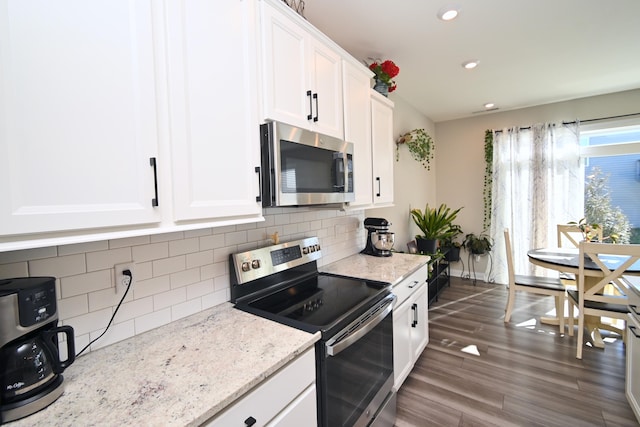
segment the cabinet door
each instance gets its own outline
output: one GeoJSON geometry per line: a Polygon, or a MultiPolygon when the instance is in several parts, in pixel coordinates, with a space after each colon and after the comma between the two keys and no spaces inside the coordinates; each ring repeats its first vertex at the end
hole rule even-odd
{"type": "Polygon", "coordinates": [[[392,205],[393,201],[393,163],[394,159],[393,144],[393,107],[391,102],[375,91],[371,90],[372,146],[373,152],[372,156],[373,160],[373,194],[374,204],[379,205],[392,205]]]}
{"type": "Polygon", "coordinates": [[[311,82],[312,96],[313,117],[311,121],[312,130],[341,139],[344,139],[343,120],[342,75],[341,76],[342,64],[341,56],[324,44],[310,37],[309,40],[310,44],[309,53],[310,60],[309,67],[309,81],[311,82]]]}
{"type": "Polygon", "coordinates": [[[307,81],[307,35],[304,29],[267,2],[262,1],[262,44],[264,107],[263,115],[265,119],[278,120],[296,126],[308,128],[312,115],[313,102],[311,89],[307,81]]]}
{"type": "Polygon", "coordinates": [[[259,194],[259,178],[255,168],[260,165],[258,123],[256,102],[257,92],[256,46],[254,42],[253,1],[248,0],[217,3],[205,0],[167,1],[168,64],[170,128],[174,217],[177,221],[184,220],[246,216],[261,216],[261,204],[255,199],[259,194]]]}
{"type": "Polygon", "coordinates": [[[344,60],[343,67],[344,128],[345,132],[345,140],[354,144],[354,177],[355,201],[350,203],[351,206],[362,206],[371,205],[373,201],[372,182],[371,120],[370,107],[370,75],[364,67],[359,68],[344,60]]]}
{"type": "MultiPolygon", "coordinates": [[[[154,51],[154,26],[151,0],[116,0],[105,2],[35,2],[20,0],[6,0],[0,10],[0,182],[0,235],[31,233],[160,222],[160,211],[151,204],[155,196],[154,172],[149,159],[157,157],[156,73],[154,51]]],[[[160,160],[158,167],[167,167],[160,160]]]]}
{"type": "Polygon", "coordinates": [[[412,343],[411,347],[413,353],[412,357],[415,362],[423,351],[428,342],[428,307],[427,288],[426,281],[423,281],[421,287],[415,292],[412,306],[413,308],[412,319],[415,319],[415,324],[413,320],[412,321],[411,339],[412,343]]]}
{"type": "Polygon", "coordinates": [[[411,298],[393,310],[393,330],[394,338],[393,342],[394,360],[394,389],[397,391],[413,367],[413,354],[411,348],[411,326],[413,311],[411,310],[412,302],[411,298]]]}

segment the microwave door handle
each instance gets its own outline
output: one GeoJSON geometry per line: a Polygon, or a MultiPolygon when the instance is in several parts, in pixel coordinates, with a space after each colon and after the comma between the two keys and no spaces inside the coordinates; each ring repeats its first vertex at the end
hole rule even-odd
{"type": "Polygon", "coordinates": [[[345,168],[344,153],[334,153],[334,158],[335,178],[334,182],[335,182],[334,188],[344,191],[345,187],[345,168]]]}

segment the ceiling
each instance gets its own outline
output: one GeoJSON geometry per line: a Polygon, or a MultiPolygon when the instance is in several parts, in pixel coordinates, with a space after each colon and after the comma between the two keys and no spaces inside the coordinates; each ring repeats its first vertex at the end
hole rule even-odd
{"type": "Polygon", "coordinates": [[[398,0],[305,0],[305,18],[359,60],[371,62],[368,58],[393,60],[400,68],[396,94],[435,122],[491,113],[482,106],[488,102],[494,102],[499,111],[509,110],[590,96],[640,88],[640,0],[530,0],[526,1],[502,0],[398,0]],[[438,10],[453,4],[459,8],[460,14],[454,21],[446,22],[437,19],[438,10]],[[465,70],[461,64],[473,59],[481,61],[474,70],[465,70]]]}

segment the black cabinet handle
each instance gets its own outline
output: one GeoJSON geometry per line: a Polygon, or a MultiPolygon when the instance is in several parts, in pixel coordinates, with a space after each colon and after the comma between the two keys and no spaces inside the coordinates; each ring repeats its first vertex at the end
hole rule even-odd
{"type": "Polygon", "coordinates": [[[258,177],[259,190],[259,194],[260,195],[256,196],[256,202],[261,202],[262,200],[261,193],[262,195],[262,191],[261,172],[261,168],[257,166],[255,168],[255,172],[257,173],[258,177]]]}
{"type": "Polygon", "coordinates": [[[631,311],[635,313],[635,314],[640,316],[640,311],[639,313],[638,309],[636,305],[629,305],[631,311]]]}
{"type": "Polygon", "coordinates": [[[633,334],[636,338],[640,338],[640,333],[639,335],[636,331],[637,328],[635,326],[631,326],[630,324],[629,329],[633,334]]]}
{"type": "Polygon", "coordinates": [[[313,94],[313,99],[315,100],[316,114],[314,118],[313,119],[314,122],[317,122],[318,120],[318,114],[319,116],[318,107],[318,94],[316,93],[313,94]]]}
{"type": "Polygon", "coordinates": [[[157,171],[156,158],[151,156],[150,161],[150,166],[153,167],[154,179],[154,186],[155,198],[153,198],[151,203],[153,207],[157,207],[159,205],[158,198],[158,188],[157,171]]]}
{"type": "Polygon", "coordinates": [[[309,89],[307,92],[307,96],[309,97],[309,104],[310,108],[309,109],[309,113],[307,117],[308,120],[311,120],[313,116],[313,106],[312,108],[313,102],[312,97],[312,93],[309,89]]]}
{"type": "Polygon", "coordinates": [[[414,319],[411,326],[415,328],[417,326],[418,322],[417,309],[418,307],[416,303],[415,303],[413,304],[412,304],[411,308],[414,313],[413,315],[414,319]]]}
{"type": "Polygon", "coordinates": [[[256,419],[250,416],[244,422],[245,426],[249,427],[254,425],[257,421],[256,419]]]}
{"type": "Polygon", "coordinates": [[[381,195],[381,181],[380,177],[376,177],[376,180],[378,184],[378,191],[376,195],[378,197],[382,196],[381,195]]]}

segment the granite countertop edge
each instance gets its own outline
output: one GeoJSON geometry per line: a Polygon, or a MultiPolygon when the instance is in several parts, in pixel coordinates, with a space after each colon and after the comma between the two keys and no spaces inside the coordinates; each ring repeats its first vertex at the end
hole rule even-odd
{"type": "Polygon", "coordinates": [[[389,283],[394,286],[401,282],[430,261],[430,257],[426,255],[421,255],[402,253],[394,253],[390,257],[378,257],[362,254],[356,254],[331,263],[319,268],[319,271],[329,274],[343,276],[389,283]]]}
{"type": "Polygon", "coordinates": [[[197,426],[216,416],[305,351],[312,348],[320,338],[320,333],[311,334],[235,309],[231,303],[227,302],[212,308],[91,352],[79,358],[63,372],[65,392],[53,403],[39,412],[7,424],[11,426],[47,426],[54,422],[56,426],[98,425],[197,426]]]}

